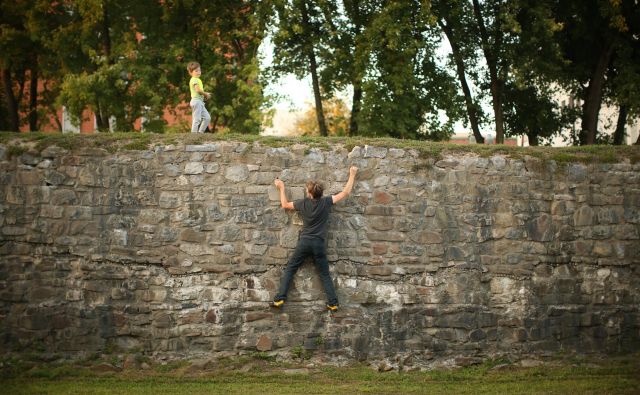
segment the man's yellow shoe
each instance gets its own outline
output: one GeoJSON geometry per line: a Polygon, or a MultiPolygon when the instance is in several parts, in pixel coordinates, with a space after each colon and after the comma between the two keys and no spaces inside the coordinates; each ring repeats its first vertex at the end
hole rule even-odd
{"type": "Polygon", "coordinates": [[[278,308],[282,307],[284,305],[285,301],[283,300],[275,300],[271,302],[271,307],[278,308]]]}
{"type": "Polygon", "coordinates": [[[327,304],[327,309],[332,312],[334,312],[338,310],[338,305],[333,305],[327,304]]]}

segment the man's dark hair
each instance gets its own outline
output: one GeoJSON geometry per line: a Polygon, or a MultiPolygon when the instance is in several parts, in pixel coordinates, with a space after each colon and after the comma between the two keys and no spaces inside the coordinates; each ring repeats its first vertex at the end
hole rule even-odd
{"type": "Polygon", "coordinates": [[[308,181],[306,184],[307,191],[311,194],[314,199],[317,199],[323,196],[324,187],[320,182],[312,181],[308,181]]]}

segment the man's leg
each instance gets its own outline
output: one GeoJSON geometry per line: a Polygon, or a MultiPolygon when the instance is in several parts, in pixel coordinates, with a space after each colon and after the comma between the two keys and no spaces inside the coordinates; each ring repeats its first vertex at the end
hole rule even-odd
{"type": "Polygon", "coordinates": [[[338,306],[338,301],[333,282],[329,270],[328,262],[327,260],[325,242],[322,240],[314,240],[313,249],[313,256],[315,264],[317,268],[326,294],[328,306],[338,306]]]}
{"type": "Polygon", "coordinates": [[[295,274],[304,261],[309,252],[308,246],[304,239],[300,239],[293,253],[288,262],[281,279],[278,292],[273,301],[286,300],[287,295],[290,285],[295,274]]]}

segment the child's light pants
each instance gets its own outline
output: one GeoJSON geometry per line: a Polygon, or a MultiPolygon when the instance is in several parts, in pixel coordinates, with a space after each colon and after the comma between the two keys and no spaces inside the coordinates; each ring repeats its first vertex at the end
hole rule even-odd
{"type": "Polygon", "coordinates": [[[191,133],[204,133],[209,124],[211,120],[211,117],[209,113],[206,109],[203,101],[199,99],[193,99],[189,102],[192,109],[192,122],[191,133]]]}

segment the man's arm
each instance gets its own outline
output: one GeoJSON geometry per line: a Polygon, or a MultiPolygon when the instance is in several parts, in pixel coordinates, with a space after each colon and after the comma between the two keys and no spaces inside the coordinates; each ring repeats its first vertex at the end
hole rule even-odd
{"type": "Polygon", "coordinates": [[[279,179],[275,179],[274,183],[276,187],[279,191],[279,194],[282,208],[292,210],[294,209],[294,205],[293,202],[289,202],[287,199],[285,192],[285,187],[283,181],[279,179]]]}
{"type": "Polygon", "coordinates": [[[332,196],[333,205],[340,201],[349,196],[352,190],[355,181],[355,177],[358,170],[358,167],[353,166],[349,169],[350,175],[349,173],[349,178],[342,192],[332,196]]]}

